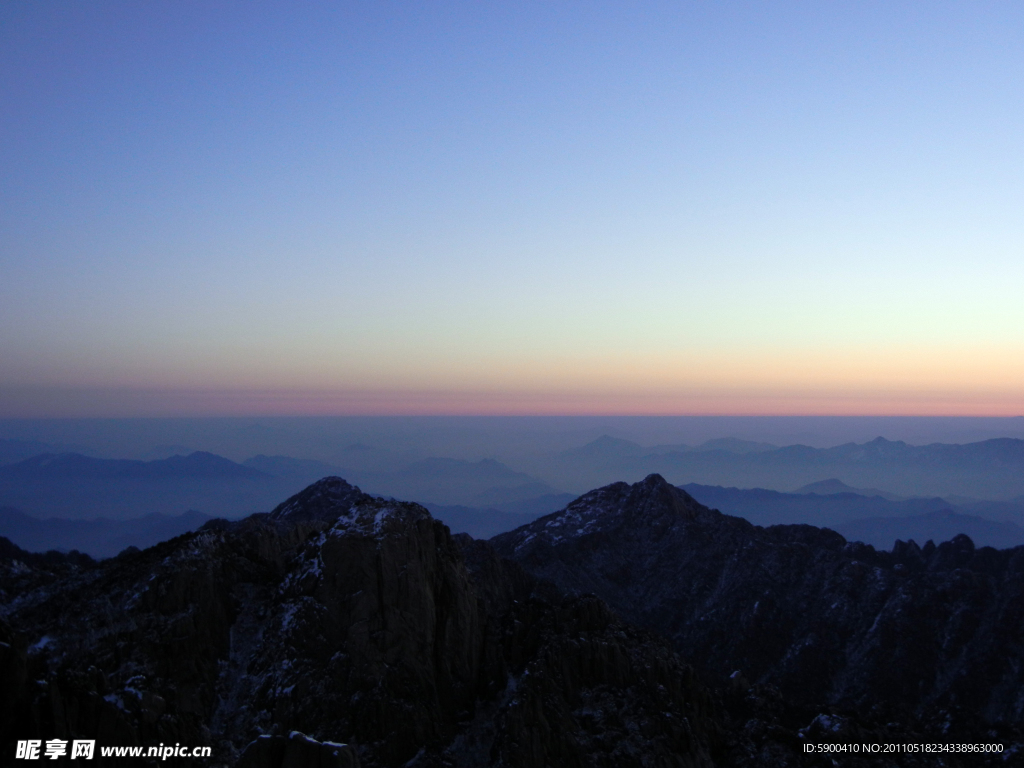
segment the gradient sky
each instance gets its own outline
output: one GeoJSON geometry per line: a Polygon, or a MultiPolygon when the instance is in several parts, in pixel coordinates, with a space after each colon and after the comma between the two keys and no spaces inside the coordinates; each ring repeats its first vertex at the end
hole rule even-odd
{"type": "Polygon", "coordinates": [[[363,413],[1024,414],[1024,6],[1018,2],[220,3],[176,2],[6,2],[0,5],[0,417],[363,413]]]}

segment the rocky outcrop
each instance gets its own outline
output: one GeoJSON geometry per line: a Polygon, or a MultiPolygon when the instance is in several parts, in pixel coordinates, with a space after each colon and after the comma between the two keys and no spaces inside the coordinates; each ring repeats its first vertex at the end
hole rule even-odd
{"type": "Polygon", "coordinates": [[[13,738],[92,738],[107,745],[210,744],[214,754],[208,765],[266,766],[319,765],[399,766],[708,765],[721,739],[708,694],[664,640],[623,624],[596,597],[569,597],[498,556],[487,544],[457,537],[419,505],[372,498],[338,478],[326,478],[268,513],[236,522],[212,521],[197,532],[96,564],[60,556],[30,562],[18,551],[0,552],[1,625],[0,674],[4,675],[3,711],[16,713],[0,749],[13,751],[13,738]]]}
{"type": "Polygon", "coordinates": [[[776,721],[789,723],[790,734],[824,710],[846,713],[862,725],[897,722],[904,733],[923,732],[946,739],[998,734],[1015,738],[1024,722],[1024,547],[1012,550],[976,549],[965,535],[937,546],[900,542],[892,552],[878,552],[863,544],[849,543],[832,531],[804,526],[758,527],[702,506],[654,474],[635,486],[619,483],[588,493],[559,512],[492,540],[498,552],[570,593],[594,593],[627,619],[668,636],[710,684],[723,687],[746,718],[773,709],[776,721]]]}

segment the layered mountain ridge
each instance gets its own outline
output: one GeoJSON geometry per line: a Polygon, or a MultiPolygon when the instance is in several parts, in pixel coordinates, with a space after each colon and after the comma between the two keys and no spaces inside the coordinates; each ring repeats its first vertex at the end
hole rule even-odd
{"type": "Polygon", "coordinates": [[[1024,439],[998,438],[973,443],[916,445],[879,438],[860,444],[851,442],[826,449],[797,444],[780,447],[724,440],[698,446],[655,446],[647,448],[631,442],[606,437],[547,459],[536,472],[570,490],[584,490],[625,478],[641,478],[651,473],[659,473],[675,484],[693,483],[788,491],[832,478],[855,488],[884,489],[889,494],[901,496],[959,496],[993,500],[1005,500],[1024,495],[1024,439]]]}
{"type": "Polygon", "coordinates": [[[128,519],[151,513],[177,515],[189,509],[232,518],[271,509],[277,502],[326,476],[346,475],[378,494],[435,505],[458,505],[482,508],[496,507],[514,512],[518,506],[542,506],[544,513],[557,509],[545,500],[559,498],[560,491],[490,458],[476,461],[431,457],[382,469],[347,470],[323,462],[282,456],[257,455],[241,463],[204,451],[148,461],[98,458],[72,453],[34,455],[12,464],[0,465],[0,504],[33,516],[78,519],[93,517],[128,519]]]}
{"type": "Polygon", "coordinates": [[[881,549],[891,549],[897,539],[914,539],[919,542],[949,540],[959,533],[967,534],[978,545],[1006,548],[1024,544],[1024,517],[1019,513],[1024,507],[1010,503],[990,503],[984,510],[977,510],[972,506],[957,506],[942,498],[887,499],[878,495],[870,496],[850,490],[838,491],[831,480],[832,492],[786,493],[763,489],[744,489],[687,484],[680,487],[704,505],[747,520],[756,525],[805,524],[836,530],[849,540],[862,541],[881,549]],[[979,515],[976,511],[986,511],[988,517],[979,515]]]}

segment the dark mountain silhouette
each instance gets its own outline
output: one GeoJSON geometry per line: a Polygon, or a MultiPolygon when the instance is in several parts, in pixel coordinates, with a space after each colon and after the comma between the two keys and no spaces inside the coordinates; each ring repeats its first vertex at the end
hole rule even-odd
{"type": "Polygon", "coordinates": [[[836,729],[858,728],[882,718],[906,731],[937,729],[974,740],[982,733],[1020,733],[1024,708],[1024,549],[979,549],[964,535],[939,545],[899,542],[892,552],[880,552],[862,543],[847,543],[839,533],[803,525],[762,527],[709,509],[654,474],[638,484],[617,483],[586,494],[561,511],[491,540],[500,554],[513,559],[538,578],[550,579],[569,594],[595,593],[626,619],[670,637],[709,683],[720,686],[731,679],[755,701],[778,695],[781,717],[773,724],[754,716],[750,728],[787,727],[818,708],[842,714],[836,729]]]}
{"type": "MultiPolygon", "coordinates": [[[[885,553],[811,526],[760,527],[708,509],[655,475],[632,486],[621,482],[586,494],[564,509],[487,543],[456,535],[418,504],[371,497],[339,478],[324,478],[268,512],[236,521],[210,520],[199,531],[97,563],[81,553],[30,554],[0,538],[0,751],[25,738],[95,738],[100,744],[216,744],[212,764],[268,768],[303,765],[453,767],[828,766],[834,757],[806,754],[803,743],[999,743],[1005,754],[941,757],[946,766],[1009,765],[1003,757],[1024,746],[1020,727],[1024,712],[1024,550],[977,549],[966,536],[936,546],[902,543],[885,553]]],[[[884,765],[934,766],[935,754],[899,754],[884,765]]],[[[836,763],[851,766],[881,765],[872,757],[836,763]]]]}
{"type": "Polygon", "coordinates": [[[338,478],[326,478],[267,513],[235,522],[214,520],[195,533],[97,564],[81,556],[29,555],[0,539],[0,750],[12,755],[14,738],[94,738],[101,744],[216,744],[212,764],[250,766],[547,766],[712,766],[712,753],[725,748],[712,697],[664,641],[620,621],[595,597],[568,598],[496,555],[486,543],[454,537],[420,505],[370,497],[338,478]]]}

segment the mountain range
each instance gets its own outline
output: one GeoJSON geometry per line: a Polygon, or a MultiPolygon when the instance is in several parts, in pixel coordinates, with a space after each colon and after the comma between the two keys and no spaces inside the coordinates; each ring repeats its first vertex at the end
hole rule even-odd
{"type": "Polygon", "coordinates": [[[897,539],[942,542],[964,532],[980,545],[1005,548],[1024,544],[1024,516],[1017,517],[1012,503],[993,504],[990,514],[1002,515],[1002,519],[971,514],[978,506],[958,507],[941,498],[920,498],[902,499],[895,497],[867,496],[834,480],[815,484],[809,488],[834,491],[829,493],[784,493],[763,489],[742,489],[688,484],[680,487],[703,504],[762,526],[782,524],[806,524],[833,529],[849,538],[889,550],[897,539]]]}
{"type": "Polygon", "coordinates": [[[978,548],[963,534],[941,545],[898,542],[890,553],[847,541],[835,532],[805,525],[761,526],[711,510],[655,474],[638,484],[617,483],[584,495],[563,510],[491,540],[498,553],[519,563],[535,577],[549,579],[567,594],[594,594],[607,602],[621,617],[668,637],[710,684],[725,686],[732,680],[742,690],[770,689],[780,698],[782,720],[828,706],[836,715],[836,729],[851,736],[867,722],[898,722],[906,732],[919,729],[978,735],[1001,725],[1019,729],[1024,709],[1024,549],[978,548]]]}
{"type": "Polygon", "coordinates": [[[1024,440],[1003,438],[965,444],[937,444],[917,446],[879,438],[863,444],[850,443],[830,448],[816,448],[800,445],[779,447],[735,441],[701,446],[656,446],[648,449],[631,442],[606,436],[587,445],[546,458],[533,469],[534,474],[569,491],[578,492],[621,479],[638,480],[650,473],[659,473],[675,485],[701,484],[790,491],[822,480],[835,479],[854,487],[884,489],[889,493],[904,497],[962,496],[990,500],[1002,500],[1024,496],[1024,440]]]}
{"type": "Polygon", "coordinates": [[[468,537],[456,539],[420,505],[371,497],[339,479],[328,477],[267,513],[236,521],[211,521],[199,532],[97,564],[72,555],[29,555],[0,541],[0,749],[12,754],[14,738],[91,737],[103,744],[215,744],[216,763],[243,766],[504,766],[677,764],[709,767],[720,740],[710,695],[663,639],[624,624],[594,597],[566,597],[468,537]]]}
{"type": "Polygon", "coordinates": [[[1004,765],[1024,747],[1024,549],[979,549],[964,535],[935,547],[900,542],[890,553],[845,540],[837,533],[804,525],[762,527],[709,509],[655,474],[636,484],[617,483],[586,493],[563,509],[488,542],[455,535],[420,505],[371,496],[339,478],[324,478],[267,512],[236,521],[210,520],[199,531],[97,563],[82,555],[29,554],[0,539],[0,750],[13,750],[15,738],[95,738],[101,744],[215,744],[214,764],[271,768],[299,765],[454,767],[461,766],[702,766],[937,765],[934,754],[900,753],[883,762],[807,753],[805,743],[998,743],[999,754],[941,756],[946,766],[1004,765]]]}
{"type": "Polygon", "coordinates": [[[146,514],[178,515],[188,509],[229,518],[271,509],[278,500],[323,477],[343,474],[353,477],[375,493],[398,498],[413,499],[439,505],[490,507],[524,503],[561,493],[556,489],[490,458],[474,462],[444,458],[430,458],[414,461],[397,469],[350,471],[319,461],[280,456],[257,455],[240,463],[204,451],[152,461],[103,459],[73,453],[36,455],[15,463],[0,466],[0,503],[31,515],[75,519],[94,517],[125,519],[146,514]]]}
{"type": "MultiPolygon", "coordinates": [[[[268,510],[280,499],[327,475],[348,476],[375,495],[419,501],[456,531],[487,538],[562,508],[576,496],[492,459],[473,461],[437,457],[416,459],[395,467],[386,466],[396,455],[356,443],[343,453],[364,468],[354,472],[322,461],[261,454],[237,463],[211,453],[197,452],[148,461],[103,459],[72,453],[38,455],[0,466],[0,505],[10,511],[0,516],[0,534],[33,551],[51,540],[50,549],[79,549],[99,558],[113,555],[120,545],[146,546],[155,542],[156,530],[173,536],[195,526],[183,513],[230,517],[268,510]],[[81,521],[59,526],[63,534],[50,536],[33,519],[81,521]],[[123,528],[107,522],[124,520],[123,528]]],[[[875,487],[856,487],[837,477],[819,477],[792,492],[688,482],[681,487],[705,504],[761,525],[803,523],[832,528],[849,537],[889,549],[897,538],[942,541],[964,532],[979,544],[1006,547],[1024,543],[1024,496],[999,500],[962,496],[909,497],[875,487]]],[[[696,461],[736,476],[755,468],[779,464],[797,457],[817,473],[856,463],[863,473],[883,460],[892,464],[890,473],[938,472],[971,480],[1017,471],[1017,455],[1022,441],[996,440],[960,446],[913,446],[885,441],[820,450],[797,446],[781,449],[768,444],[722,439],[695,446],[662,445],[649,448],[606,437],[563,454],[594,469],[628,462],[637,473],[664,462],[696,461]],[[956,472],[950,466],[964,460],[956,472]]],[[[6,442],[11,450],[32,450],[37,444],[6,442]]]]}

